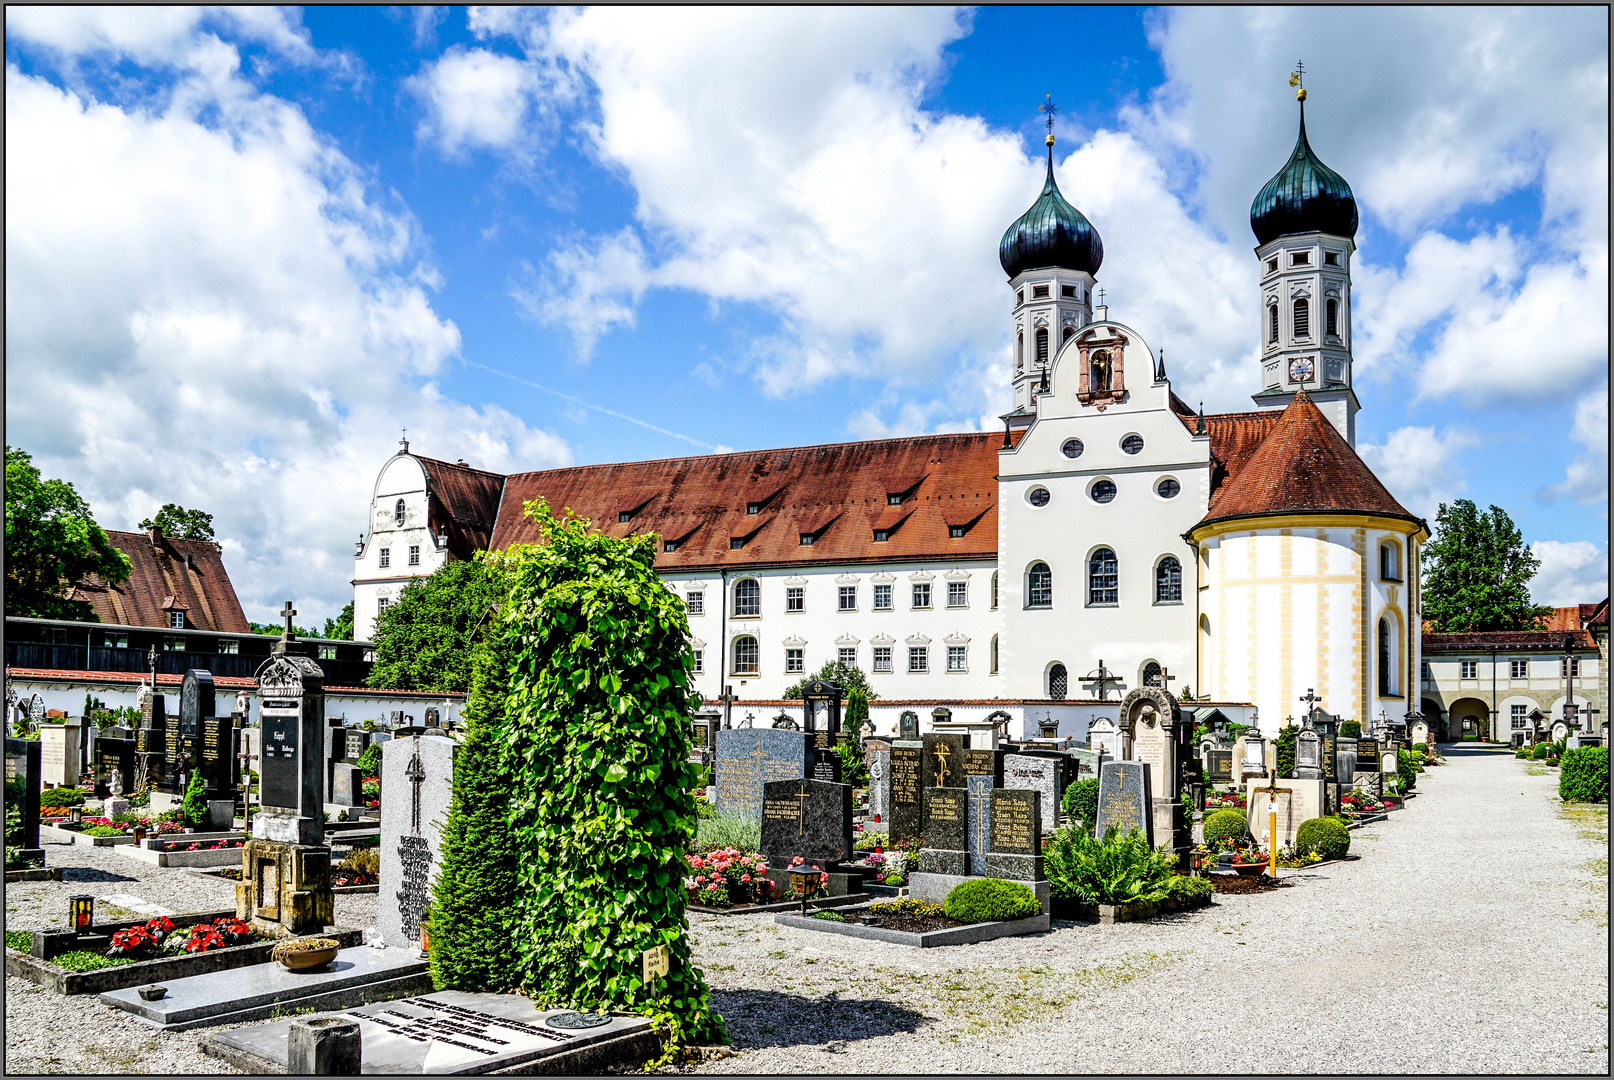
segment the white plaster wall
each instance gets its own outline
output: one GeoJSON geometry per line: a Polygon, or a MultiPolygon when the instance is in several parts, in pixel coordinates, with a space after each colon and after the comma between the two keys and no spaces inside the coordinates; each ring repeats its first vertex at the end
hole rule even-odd
{"type": "MultiPolygon", "coordinates": [[[[444,718],[462,723],[463,699],[407,695],[386,695],[327,691],[326,696],[327,717],[344,717],[355,722],[365,719],[387,719],[394,709],[414,715],[417,723],[423,723],[426,707],[436,706],[444,718]]],[[[12,682],[20,699],[26,701],[38,692],[47,708],[61,710],[72,716],[82,715],[86,690],[110,708],[133,707],[137,705],[137,686],[133,684],[108,684],[15,678],[12,682]]],[[[215,715],[229,715],[236,706],[236,690],[215,690],[215,715]]],[[[165,687],[161,690],[165,696],[168,715],[173,718],[178,712],[178,687],[165,687]]],[[[248,716],[253,723],[258,722],[258,697],[255,691],[248,690],[248,716]]]]}
{"type": "Polygon", "coordinates": [[[412,454],[399,453],[388,459],[378,474],[368,518],[368,529],[363,548],[354,561],[354,639],[372,641],[375,617],[382,597],[393,603],[410,578],[429,575],[450,559],[447,550],[440,550],[428,527],[427,480],[424,468],[412,454]],[[408,565],[408,548],[419,544],[422,556],[419,566],[408,565]],[[403,497],[406,505],[404,525],[397,525],[395,517],[396,500],[403,497]],[[390,565],[384,568],[379,565],[382,548],[390,550],[390,565]]]}

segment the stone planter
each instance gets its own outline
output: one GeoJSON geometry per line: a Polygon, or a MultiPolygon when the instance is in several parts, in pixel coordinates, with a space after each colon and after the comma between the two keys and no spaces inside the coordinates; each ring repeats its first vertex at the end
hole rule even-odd
{"type": "Polygon", "coordinates": [[[1050,917],[1043,914],[1020,920],[978,923],[922,933],[906,932],[853,923],[838,923],[781,913],[774,918],[777,925],[871,940],[876,940],[922,948],[975,943],[1003,937],[1045,932],[1050,929],[1050,917]]]}
{"type": "Polygon", "coordinates": [[[295,952],[286,952],[276,958],[281,965],[289,971],[300,972],[319,970],[329,964],[335,957],[341,946],[332,938],[326,948],[295,952]]]}
{"type": "Polygon", "coordinates": [[[1271,864],[1265,862],[1253,864],[1231,864],[1232,869],[1239,877],[1249,877],[1258,876],[1266,872],[1271,864]]]}

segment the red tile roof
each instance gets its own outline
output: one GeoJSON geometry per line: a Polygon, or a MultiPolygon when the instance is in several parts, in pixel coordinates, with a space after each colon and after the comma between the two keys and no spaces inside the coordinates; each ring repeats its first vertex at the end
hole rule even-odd
{"type": "Polygon", "coordinates": [[[1606,624],[1608,620],[1607,607],[1608,602],[1606,598],[1602,603],[1590,603],[1554,608],[1552,614],[1544,620],[1543,629],[1559,631],[1580,629],[1597,624],[1606,624]]]}
{"type": "Polygon", "coordinates": [[[1590,632],[1583,629],[1561,630],[1468,632],[1423,632],[1422,638],[1424,652],[1442,652],[1527,651],[1556,651],[1561,649],[1566,638],[1572,639],[1574,649],[1595,649],[1596,644],[1590,632]]]}
{"type": "Polygon", "coordinates": [[[657,552],[658,569],[673,570],[745,566],[993,558],[997,547],[996,480],[1001,433],[967,433],[925,436],[560,469],[510,475],[506,481],[491,544],[495,549],[538,540],[538,530],[522,512],[523,503],[543,496],[554,510],[569,508],[611,536],[654,532],[679,544],[675,552],[657,552]],[[901,521],[885,542],[875,542],[873,530],[901,521]],[[949,524],[968,524],[963,537],[951,538],[949,524]],[[901,506],[890,506],[888,496],[906,491],[901,506]],[[747,514],[747,503],[764,502],[759,514],[747,514]],[[815,534],[811,546],[799,543],[803,533],[815,534]],[[744,539],[742,548],[730,548],[731,539],[744,539]],[[620,523],[618,515],[629,511],[633,519],[620,523]]]}
{"type": "Polygon", "coordinates": [[[69,592],[70,598],[89,601],[101,622],[136,626],[169,627],[168,612],[182,609],[186,615],[186,628],[245,634],[251,631],[218,550],[211,542],[173,539],[153,532],[106,531],[111,543],[130,559],[131,577],[118,586],[107,586],[95,574],[69,592]]]}
{"type": "Polygon", "coordinates": [[[428,523],[433,535],[446,535],[449,549],[456,559],[469,561],[476,551],[487,550],[494,530],[505,477],[460,463],[451,463],[416,455],[429,477],[428,523]]]}
{"type": "Polygon", "coordinates": [[[1227,519],[1281,514],[1364,513],[1413,521],[1419,520],[1398,503],[1303,390],[1291,402],[1267,431],[1260,433],[1267,421],[1263,414],[1232,414],[1223,441],[1228,478],[1215,492],[1202,525],[1227,519]]]}
{"type": "MultiPolygon", "coordinates": [[[[9,669],[10,676],[15,680],[135,686],[148,677],[145,673],[52,669],[13,668],[9,669]]],[[[360,687],[325,686],[325,693],[346,696],[364,696],[414,698],[422,697],[461,700],[467,696],[462,693],[406,690],[360,687]]],[[[257,690],[256,678],[214,675],[214,685],[221,690],[257,690]]],[[[178,690],[183,682],[183,675],[158,673],[157,687],[178,690]]]]}

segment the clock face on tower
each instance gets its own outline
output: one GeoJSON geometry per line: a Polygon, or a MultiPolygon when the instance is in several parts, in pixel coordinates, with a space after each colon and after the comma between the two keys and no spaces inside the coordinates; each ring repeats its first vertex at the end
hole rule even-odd
{"type": "Polygon", "coordinates": [[[1303,383],[1311,380],[1314,373],[1314,361],[1308,357],[1291,360],[1289,364],[1289,381],[1293,383],[1303,383]]]}

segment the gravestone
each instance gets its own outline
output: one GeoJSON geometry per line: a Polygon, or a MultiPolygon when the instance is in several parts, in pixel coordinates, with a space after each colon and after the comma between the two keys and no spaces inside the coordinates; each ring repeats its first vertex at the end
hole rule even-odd
{"type": "Polygon", "coordinates": [[[428,706],[424,713],[424,726],[429,727],[441,727],[441,715],[439,709],[435,706],[428,706]]]}
{"type": "Polygon", "coordinates": [[[1210,749],[1204,752],[1206,781],[1212,784],[1233,782],[1233,752],[1229,750],[1210,749]]]}
{"type": "Polygon", "coordinates": [[[1334,745],[1334,760],[1333,771],[1336,782],[1348,786],[1353,783],[1357,769],[1357,740],[1350,738],[1336,738],[1334,745]]]}
{"type": "Polygon", "coordinates": [[[1004,757],[1002,786],[1007,789],[1036,791],[1041,799],[1040,820],[1044,828],[1050,831],[1057,825],[1060,772],[1060,762],[1054,758],[1011,753],[1004,757]]]}
{"type": "MultiPolygon", "coordinates": [[[[1278,812],[1277,829],[1277,842],[1279,850],[1292,846],[1299,827],[1304,821],[1323,816],[1326,802],[1326,786],[1323,781],[1291,778],[1276,780],[1278,788],[1289,788],[1288,792],[1281,791],[1276,795],[1278,812]]],[[[1266,851],[1271,824],[1269,794],[1260,790],[1267,782],[1253,781],[1247,785],[1248,824],[1251,834],[1258,846],[1266,851]]]]}
{"type": "Polygon", "coordinates": [[[198,752],[198,768],[207,786],[209,800],[229,800],[233,807],[235,793],[235,761],[234,756],[236,744],[234,718],[230,716],[208,716],[201,719],[198,752]]]}
{"type": "Polygon", "coordinates": [[[381,776],[382,797],[380,832],[380,884],[376,919],[386,945],[419,948],[421,937],[420,924],[429,909],[432,884],[439,870],[442,833],[450,805],[456,742],[444,736],[413,736],[388,742],[383,748],[381,776]]]}
{"type": "Polygon", "coordinates": [[[363,806],[362,775],[358,767],[344,762],[339,762],[333,768],[332,787],[329,802],[339,807],[363,806]]]}
{"type": "Polygon", "coordinates": [[[83,730],[80,725],[71,722],[60,725],[41,725],[40,730],[40,750],[42,783],[53,787],[74,786],[79,782],[80,776],[78,765],[80,756],[79,741],[83,730]]]}
{"type": "MultiPolygon", "coordinates": [[[[8,788],[20,780],[22,790],[18,806],[22,820],[22,855],[24,859],[43,861],[43,854],[39,839],[39,814],[42,774],[41,765],[41,743],[34,740],[5,738],[5,777],[8,788]]],[[[12,806],[8,797],[7,807],[12,806]]]]}
{"type": "Polygon", "coordinates": [[[942,734],[930,733],[922,737],[921,785],[927,790],[934,787],[964,788],[963,760],[964,744],[963,736],[956,734],[942,734]]]}
{"type": "Polygon", "coordinates": [[[843,765],[838,753],[834,749],[822,748],[815,748],[814,759],[813,778],[820,781],[838,784],[842,782],[842,773],[843,765]]]}
{"type": "Polygon", "coordinates": [[[989,844],[982,868],[978,871],[992,877],[1021,881],[1040,881],[1045,879],[1040,837],[1042,829],[1040,819],[1041,801],[1036,792],[1025,790],[998,789],[991,792],[989,812],[989,844]]]}
{"type": "Polygon", "coordinates": [[[1110,757],[1101,750],[1079,746],[1066,751],[1074,766],[1072,783],[1090,779],[1097,779],[1100,766],[1110,757]]]}
{"type": "Polygon", "coordinates": [[[914,742],[893,743],[890,753],[890,835],[893,841],[919,838],[922,830],[921,775],[922,744],[914,742]]]}
{"type": "Polygon", "coordinates": [[[852,788],[848,785],[804,778],[764,782],[761,842],[762,852],[776,869],[784,869],[798,856],[825,869],[850,857],[852,850],[852,788]]]}
{"type": "Polygon", "coordinates": [[[970,874],[983,874],[990,843],[992,792],[1002,786],[1004,750],[966,749],[963,753],[965,784],[968,796],[967,834],[970,857],[970,874]]]}
{"type": "MultiPolygon", "coordinates": [[[[135,778],[135,743],[133,738],[116,737],[109,734],[101,734],[95,741],[93,765],[95,777],[95,792],[104,799],[111,795],[129,796],[136,791],[135,778]]],[[[108,732],[118,730],[112,727],[108,732]]]]}
{"type": "Polygon", "coordinates": [[[923,799],[922,847],[918,854],[920,872],[951,875],[969,874],[967,844],[968,814],[968,791],[958,787],[933,787],[924,789],[923,799]]]}
{"type": "Polygon", "coordinates": [[[767,782],[808,777],[814,772],[815,760],[810,738],[806,733],[767,728],[763,729],[734,729],[718,731],[714,774],[717,812],[742,814],[761,822],[763,810],[763,786],[767,782]]]}
{"type": "Polygon", "coordinates": [[[35,693],[28,702],[27,715],[32,723],[37,724],[45,719],[46,711],[45,702],[39,694],[35,693]]]}
{"type": "Polygon", "coordinates": [[[144,787],[148,784],[160,792],[167,783],[167,732],[171,722],[166,715],[164,695],[148,695],[143,699],[141,721],[135,732],[137,763],[137,786],[144,787]]]}
{"type": "Polygon", "coordinates": [[[1296,779],[1321,780],[1324,776],[1322,760],[1322,739],[1318,732],[1311,727],[1309,718],[1302,721],[1304,725],[1295,737],[1295,755],[1294,774],[1296,779]]]}
{"type": "Polygon", "coordinates": [[[1380,744],[1376,738],[1358,738],[1357,743],[1357,757],[1355,769],[1358,774],[1365,772],[1377,773],[1379,769],[1380,757],[1380,744]]]}
{"type": "Polygon", "coordinates": [[[898,739],[919,741],[919,720],[916,712],[905,711],[899,716],[898,739]]]}
{"type": "Polygon", "coordinates": [[[1122,835],[1135,830],[1142,832],[1150,845],[1154,847],[1154,816],[1152,812],[1152,791],[1149,774],[1142,763],[1130,761],[1106,762],[1101,770],[1095,835],[1102,838],[1112,826],[1122,835]]]}
{"type": "MultiPolygon", "coordinates": [[[[1131,746],[1130,758],[1144,764],[1149,773],[1149,786],[1156,799],[1176,802],[1178,795],[1179,768],[1177,763],[1178,741],[1178,710],[1175,702],[1167,692],[1157,687],[1144,686],[1129,691],[1121,705],[1122,728],[1131,746]]],[[[1157,821],[1157,829],[1163,824],[1157,821]]]]}
{"type": "Polygon", "coordinates": [[[1090,725],[1088,735],[1089,747],[1112,759],[1120,756],[1120,738],[1115,722],[1107,717],[1101,717],[1090,725]]]}
{"type": "Polygon", "coordinates": [[[891,786],[890,766],[891,762],[891,749],[889,743],[882,743],[877,747],[871,742],[865,752],[865,765],[869,774],[869,790],[868,815],[879,823],[888,823],[890,814],[891,786]]]}

